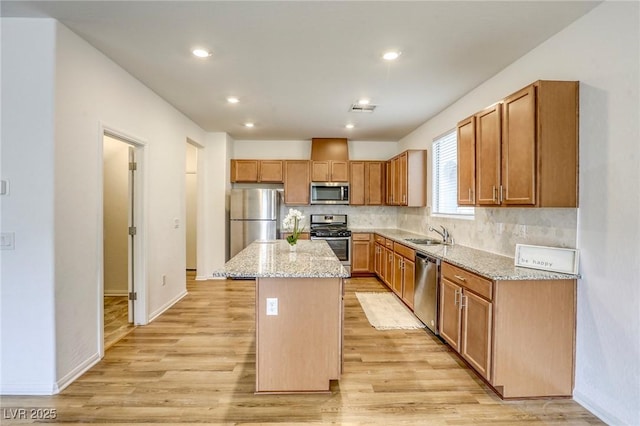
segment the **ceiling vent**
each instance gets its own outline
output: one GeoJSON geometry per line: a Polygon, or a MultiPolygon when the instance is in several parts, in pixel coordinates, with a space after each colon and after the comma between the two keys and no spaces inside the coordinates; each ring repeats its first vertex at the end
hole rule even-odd
{"type": "Polygon", "coordinates": [[[352,104],[349,109],[350,112],[361,112],[372,113],[378,105],[368,104],[364,105],[360,104],[352,104]]]}

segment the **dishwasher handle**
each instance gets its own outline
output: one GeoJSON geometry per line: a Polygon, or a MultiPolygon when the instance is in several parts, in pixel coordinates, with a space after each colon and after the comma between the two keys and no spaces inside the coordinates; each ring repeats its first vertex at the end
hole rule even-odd
{"type": "Polygon", "coordinates": [[[433,263],[439,266],[441,262],[441,260],[439,259],[422,253],[416,252],[416,259],[417,263],[419,261],[423,263],[433,263]]]}

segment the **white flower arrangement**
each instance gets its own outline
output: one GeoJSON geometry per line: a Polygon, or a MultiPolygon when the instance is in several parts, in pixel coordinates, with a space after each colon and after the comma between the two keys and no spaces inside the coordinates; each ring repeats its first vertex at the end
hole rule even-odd
{"type": "Polygon", "coordinates": [[[305,217],[299,210],[293,209],[289,209],[289,213],[287,215],[284,219],[282,223],[283,228],[287,230],[292,230],[292,233],[286,238],[289,244],[292,245],[296,244],[301,232],[304,230],[303,221],[305,217]]]}

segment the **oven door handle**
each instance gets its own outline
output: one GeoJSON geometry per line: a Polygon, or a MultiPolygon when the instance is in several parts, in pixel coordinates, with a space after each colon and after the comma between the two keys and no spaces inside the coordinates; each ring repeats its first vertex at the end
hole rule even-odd
{"type": "Polygon", "coordinates": [[[348,240],[352,237],[315,237],[313,236],[309,238],[312,240],[348,240]]]}

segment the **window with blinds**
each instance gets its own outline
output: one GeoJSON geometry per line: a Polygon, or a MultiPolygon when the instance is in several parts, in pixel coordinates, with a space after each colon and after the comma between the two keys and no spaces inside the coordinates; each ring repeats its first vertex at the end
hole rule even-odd
{"type": "Polygon", "coordinates": [[[474,208],[466,206],[457,206],[457,131],[454,129],[435,139],[433,143],[432,152],[433,169],[432,190],[432,214],[440,214],[470,216],[474,216],[474,208]]]}

